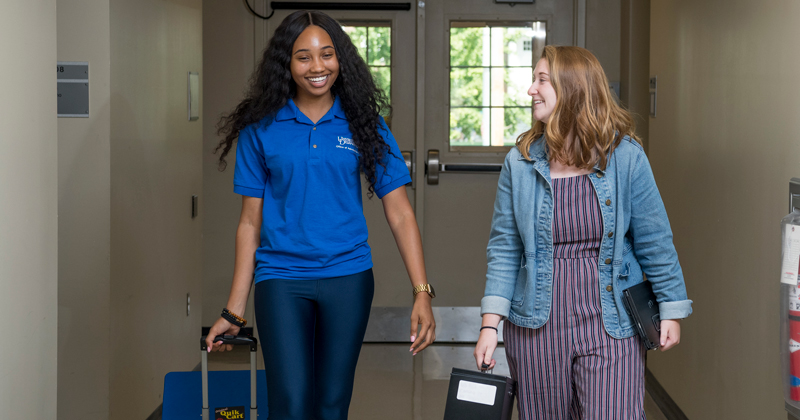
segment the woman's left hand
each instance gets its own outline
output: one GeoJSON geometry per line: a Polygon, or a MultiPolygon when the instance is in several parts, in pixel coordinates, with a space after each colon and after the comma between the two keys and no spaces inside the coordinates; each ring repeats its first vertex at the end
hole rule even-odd
{"type": "Polygon", "coordinates": [[[435,322],[432,311],[431,302],[431,296],[424,292],[421,292],[416,294],[411,316],[411,326],[410,339],[412,343],[410,351],[415,355],[430,345],[435,339],[435,322]]]}
{"type": "Polygon", "coordinates": [[[680,343],[680,325],[679,320],[661,320],[660,350],[663,352],[668,350],[676,345],[680,343]]]}

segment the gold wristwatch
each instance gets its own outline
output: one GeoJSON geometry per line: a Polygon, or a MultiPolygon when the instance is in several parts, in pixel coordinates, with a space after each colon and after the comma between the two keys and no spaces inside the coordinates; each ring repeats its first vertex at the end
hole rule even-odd
{"type": "Polygon", "coordinates": [[[416,286],[413,289],[413,293],[415,297],[418,293],[423,291],[428,293],[431,297],[431,298],[435,298],[435,292],[433,287],[429,284],[423,284],[416,286]]]}

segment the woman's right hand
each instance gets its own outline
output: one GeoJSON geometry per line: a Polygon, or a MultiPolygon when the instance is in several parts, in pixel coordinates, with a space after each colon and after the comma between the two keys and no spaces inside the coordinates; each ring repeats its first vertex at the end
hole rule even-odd
{"type": "Polygon", "coordinates": [[[479,338],[475,348],[474,355],[478,369],[481,370],[493,369],[496,363],[496,360],[492,358],[493,354],[496,349],[498,341],[498,334],[496,330],[489,328],[481,330],[479,338]],[[488,365],[488,367],[484,367],[483,364],[488,365]]]}
{"type": "Polygon", "coordinates": [[[232,344],[227,344],[223,345],[221,341],[214,343],[213,339],[218,336],[227,334],[237,336],[241,328],[232,324],[228,321],[221,317],[220,317],[210,329],[206,338],[207,350],[208,352],[215,351],[230,351],[234,348],[232,344]]]}

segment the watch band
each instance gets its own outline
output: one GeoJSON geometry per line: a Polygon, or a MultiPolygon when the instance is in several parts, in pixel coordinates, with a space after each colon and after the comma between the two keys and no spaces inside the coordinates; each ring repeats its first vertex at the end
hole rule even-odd
{"type": "Polygon", "coordinates": [[[413,293],[415,297],[418,293],[423,291],[427,293],[433,298],[435,297],[435,293],[433,287],[429,284],[423,284],[416,286],[413,289],[413,293]]]}

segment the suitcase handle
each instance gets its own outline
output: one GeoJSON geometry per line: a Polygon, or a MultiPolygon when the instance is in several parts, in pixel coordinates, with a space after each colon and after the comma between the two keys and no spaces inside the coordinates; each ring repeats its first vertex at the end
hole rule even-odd
{"type": "MultiPolygon", "coordinates": [[[[251,352],[257,352],[257,340],[255,337],[247,336],[235,336],[226,334],[224,335],[216,336],[213,342],[216,343],[220,341],[224,344],[241,345],[248,345],[251,352]]],[[[201,351],[206,351],[207,347],[206,342],[207,336],[202,336],[200,340],[201,351]]]]}
{"type": "MultiPolygon", "coordinates": [[[[215,337],[214,343],[221,341],[225,344],[240,345],[247,344],[250,349],[250,390],[251,394],[250,405],[250,419],[257,419],[257,412],[256,371],[257,341],[256,337],[245,336],[221,335],[215,337]]],[[[200,340],[201,346],[201,368],[202,404],[202,420],[209,420],[208,383],[208,355],[206,341],[207,336],[202,336],[200,340]]]]}

